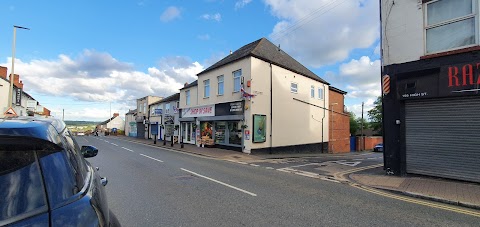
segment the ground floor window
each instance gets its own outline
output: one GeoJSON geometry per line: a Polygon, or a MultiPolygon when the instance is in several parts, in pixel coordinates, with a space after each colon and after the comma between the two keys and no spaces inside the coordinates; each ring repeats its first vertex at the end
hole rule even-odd
{"type": "Polygon", "coordinates": [[[241,122],[239,121],[217,121],[215,122],[214,123],[214,128],[215,144],[224,145],[237,146],[241,146],[242,144],[242,135],[241,122]]]}

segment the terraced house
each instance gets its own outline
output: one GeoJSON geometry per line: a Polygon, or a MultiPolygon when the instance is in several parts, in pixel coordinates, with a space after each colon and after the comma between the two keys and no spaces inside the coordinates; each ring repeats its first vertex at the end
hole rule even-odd
{"type": "MultiPolygon", "coordinates": [[[[328,152],[329,134],[329,83],[315,74],[268,40],[263,38],[246,45],[237,50],[198,74],[198,80],[186,86],[180,90],[180,111],[181,133],[185,142],[208,147],[212,146],[236,150],[246,153],[257,153],[266,152],[270,153],[287,151],[308,152],[328,152]]],[[[337,89],[340,93],[342,98],[345,92],[337,89]]]]}

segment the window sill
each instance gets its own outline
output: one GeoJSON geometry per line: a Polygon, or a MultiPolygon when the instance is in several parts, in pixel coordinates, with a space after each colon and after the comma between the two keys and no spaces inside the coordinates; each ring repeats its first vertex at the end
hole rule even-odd
{"type": "Polygon", "coordinates": [[[209,99],[209,97],[203,97],[203,99],[209,99]]]}
{"type": "Polygon", "coordinates": [[[219,96],[225,96],[222,94],[217,94],[217,98],[219,96]]]}
{"type": "Polygon", "coordinates": [[[428,59],[429,59],[446,56],[469,52],[473,51],[480,50],[480,46],[471,46],[473,47],[469,47],[461,49],[454,50],[437,53],[425,55],[420,57],[421,60],[428,59]]]}

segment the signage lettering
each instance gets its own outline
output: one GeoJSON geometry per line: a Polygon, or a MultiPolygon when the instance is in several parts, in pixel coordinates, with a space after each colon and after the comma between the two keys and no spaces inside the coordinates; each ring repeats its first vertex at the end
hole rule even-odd
{"type": "Polygon", "coordinates": [[[477,64],[465,64],[462,66],[449,66],[448,69],[448,87],[458,87],[463,86],[480,85],[480,77],[479,73],[480,69],[480,63],[475,63],[477,64]],[[475,75],[477,78],[476,82],[474,79],[475,75]],[[461,67],[461,71],[460,73],[460,69],[461,67]],[[460,78],[460,74],[461,72],[461,76],[460,78]],[[474,72],[477,71],[476,73],[474,72]]]}

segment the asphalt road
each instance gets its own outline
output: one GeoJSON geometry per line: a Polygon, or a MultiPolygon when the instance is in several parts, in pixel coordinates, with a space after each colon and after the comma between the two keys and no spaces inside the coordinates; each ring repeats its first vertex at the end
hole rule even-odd
{"type": "Polygon", "coordinates": [[[116,215],[123,226],[479,226],[480,218],[450,211],[401,201],[377,195],[343,184],[311,178],[267,168],[224,161],[180,153],[121,140],[111,137],[84,137],[77,137],[77,142],[81,145],[93,145],[99,149],[99,154],[95,157],[87,159],[94,165],[100,168],[100,174],[108,178],[109,182],[106,187],[110,208],[116,215]]]}

